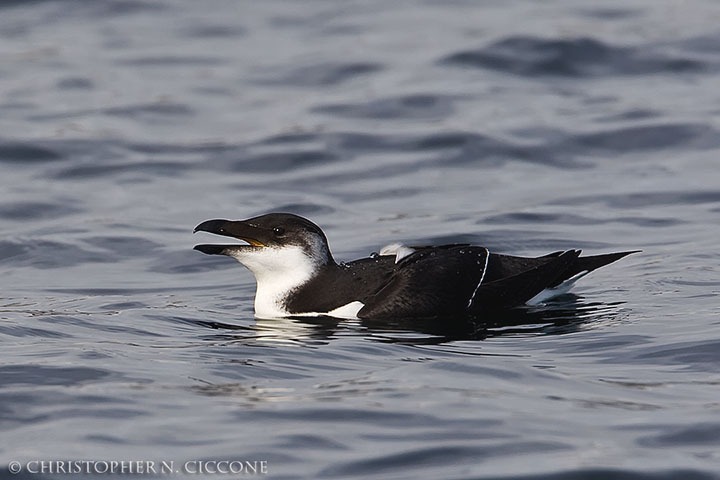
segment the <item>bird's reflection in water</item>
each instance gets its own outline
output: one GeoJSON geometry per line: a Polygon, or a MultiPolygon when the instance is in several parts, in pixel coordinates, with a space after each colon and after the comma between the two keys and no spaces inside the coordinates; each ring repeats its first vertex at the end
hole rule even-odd
{"type": "Polygon", "coordinates": [[[622,302],[609,304],[605,303],[587,303],[582,301],[582,297],[572,294],[567,294],[541,306],[517,308],[488,313],[482,317],[464,318],[455,317],[418,319],[346,320],[324,316],[271,319],[257,319],[253,326],[242,326],[217,322],[197,322],[207,327],[225,331],[211,336],[216,340],[281,344],[302,344],[327,343],[344,334],[355,335],[364,335],[371,339],[387,343],[415,344],[420,345],[437,344],[455,341],[482,340],[503,335],[560,335],[577,331],[587,324],[617,319],[622,302]]]}
{"type": "MultiPolygon", "coordinates": [[[[247,320],[245,325],[236,325],[217,322],[195,322],[217,331],[201,338],[224,347],[241,345],[271,347],[282,360],[268,371],[263,370],[263,375],[276,375],[280,378],[296,375],[295,366],[284,365],[288,347],[311,347],[320,350],[332,342],[351,337],[387,344],[445,349],[460,341],[478,341],[505,335],[560,335],[574,332],[593,324],[602,324],[616,321],[622,312],[620,304],[586,303],[577,295],[567,294],[543,306],[512,309],[486,315],[482,318],[456,318],[369,320],[346,320],[329,317],[309,317],[247,320]]],[[[259,385],[242,381],[223,382],[217,383],[196,377],[197,384],[191,388],[199,394],[213,396],[231,396],[252,404],[307,399],[291,387],[259,385]]],[[[447,353],[467,355],[499,355],[466,348],[458,351],[453,347],[447,353]]],[[[255,361],[243,359],[249,364],[255,361]]],[[[500,354],[514,356],[515,353],[500,354]]]]}
{"type": "Polygon", "coordinates": [[[378,340],[390,343],[417,344],[436,344],[457,341],[480,340],[506,335],[559,335],[579,331],[585,324],[614,319],[619,315],[621,302],[611,304],[582,302],[582,297],[571,294],[567,294],[550,303],[540,306],[517,308],[487,313],[481,317],[463,318],[399,320],[388,322],[362,322],[373,333],[378,340]]]}

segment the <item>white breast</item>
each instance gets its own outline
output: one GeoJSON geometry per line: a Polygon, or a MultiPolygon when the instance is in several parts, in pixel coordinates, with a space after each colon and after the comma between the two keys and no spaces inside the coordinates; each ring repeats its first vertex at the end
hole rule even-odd
{"type": "Polygon", "coordinates": [[[286,317],[292,315],[284,308],[284,301],[292,290],[307,282],[317,270],[318,266],[316,260],[307,256],[301,247],[293,246],[286,246],[281,248],[239,249],[233,252],[232,256],[250,270],[256,278],[257,286],[254,308],[256,316],[263,318],[271,318],[286,317]]]}

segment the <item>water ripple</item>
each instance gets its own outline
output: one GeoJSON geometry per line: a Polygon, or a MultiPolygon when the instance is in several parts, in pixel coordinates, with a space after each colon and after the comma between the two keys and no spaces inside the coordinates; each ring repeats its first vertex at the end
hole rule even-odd
{"type": "Polygon", "coordinates": [[[336,104],[322,105],[312,108],[313,111],[335,116],[349,118],[382,119],[439,119],[447,117],[454,112],[453,104],[457,99],[451,96],[435,94],[417,95],[384,98],[365,103],[353,104],[336,104]]]}
{"type": "Polygon", "coordinates": [[[35,220],[61,217],[79,213],[83,211],[79,206],[75,206],[67,201],[51,203],[45,202],[19,201],[21,202],[16,202],[0,204],[0,218],[8,220],[22,221],[29,220],[35,220]]]}
{"type": "Polygon", "coordinates": [[[24,163],[28,162],[37,163],[54,161],[59,160],[65,157],[55,150],[42,146],[36,144],[20,143],[4,141],[0,140],[0,162],[15,163],[24,163]]]}
{"type": "Polygon", "coordinates": [[[0,383],[5,386],[15,385],[36,386],[47,386],[56,385],[69,386],[98,381],[103,378],[107,377],[112,374],[107,371],[84,367],[59,367],[20,365],[6,365],[0,367],[0,383]]]}
{"type": "Polygon", "coordinates": [[[720,423],[704,423],[702,424],[686,425],[671,428],[661,434],[650,436],[646,436],[637,440],[640,445],[654,447],[668,447],[691,446],[695,445],[711,447],[715,448],[720,447],[720,423]]]}
{"type": "Polygon", "coordinates": [[[100,177],[114,177],[119,174],[130,173],[158,176],[175,176],[181,173],[189,167],[179,162],[165,161],[126,161],[121,163],[111,162],[103,163],[99,164],[95,163],[90,163],[84,164],[77,162],[72,166],[52,172],[52,177],[61,180],[79,180],[100,177]]]}
{"type": "MultiPolygon", "coordinates": [[[[686,147],[698,143],[697,147],[713,148],[719,144],[717,131],[708,125],[692,124],[661,124],[610,129],[598,132],[583,134],[577,134],[570,137],[568,143],[573,144],[584,150],[595,150],[610,151],[625,154],[640,150],[660,150],[680,146],[686,147]]],[[[572,149],[571,145],[565,146],[572,149]]]]}
{"type": "Polygon", "coordinates": [[[337,478],[342,476],[365,475],[385,475],[389,476],[405,469],[407,465],[431,465],[433,469],[441,469],[448,466],[461,464],[474,465],[489,459],[506,456],[515,456],[530,453],[540,454],[572,449],[569,445],[558,442],[545,442],[516,441],[507,443],[500,443],[490,446],[445,445],[432,448],[421,448],[405,451],[382,454],[358,461],[353,461],[332,466],[319,472],[317,477],[324,478],[337,478]]]}
{"type": "Polygon", "coordinates": [[[560,213],[518,212],[511,212],[507,213],[495,215],[484,218],[482,224],[489,224],[512,225],[526,223],[548,224],[559,225],[592,225],[616,223],[622,223],[644,227],[658,228],[673,227],[687,222],[680,218],[626,217],[619,217],[615,216],[608,218],[599,218],[596,216],[586,216],[574,214],[560,213]]]}
{"type": "Polygon", "coordinates": [[[699,190],[688,191],[684,190],[676,191],[645,192],[639,193],[629,193],[618,195],[595,195],[579,196],[561,199],[551,202],[554,204],[577,204],[587,205],[600,203],[612,208],[619,208],[617,209],[657,206],[664,205],[696,205],[717,203],[720,202],[720,190],[709,190],[705,191],[699,190]]]}
{"type": "Polygon", "coordinates": [[[118,107],[113,107],[102,110],[102,113],[109,115],[116,116],[134,118],[145,115],[172,116],[178,116],[193,115],[193,110],[186,105],[175,103],[164,103],[146,104],[118,107]]]}
{"type": "MultiPolygon", "coordinates": [[[[671,469],[655,471],[646,471],[645,469],[636,471],[628,469],[612,468],[583,468],[562,472],[556,473],[525,475],[518,475],[511,477],[514,480],[606,480],[610,479],[617,480],[718,480],[717,474],[709,472],[704,472],[699,470],[683,469],[671,469]]],[[[495,477],[495,480],[500,480],[508,477],[495,477]]]]}
{"type": "Polygon", "coordinates": [[[144,56],[116,60],[117,65],[147,68],[155,68],[162,69],[166,68],[203,67],[219,66],[225,63],[224,58],[214,58],[210,56],[170,55],[163,55],[159,56],[144,56]]]}
{"type": "Polygon", "coordinates": [[[652,48],[641,46],[614,46],[594,38],[568,38],[550,39],[528,36],[511,36],[478,49],[461,51],[448,55],[441,60],[441,64],[447,64],[494,70],[529,77],[544,76],[587,77],[613,76],[700,72],[710,67],[707,63],[695,59],[659,53],[652,48]]]}
{"type": "Polygon", "coordinates": [[[335,86],[357,78],[376,73],[383,69],[382,64],[371,62],[328,62],[292,68],[288,71],[270,71],[263,74],[258,71],[255,82],[269,85],[307,87],[314,87],[335,86]]]}

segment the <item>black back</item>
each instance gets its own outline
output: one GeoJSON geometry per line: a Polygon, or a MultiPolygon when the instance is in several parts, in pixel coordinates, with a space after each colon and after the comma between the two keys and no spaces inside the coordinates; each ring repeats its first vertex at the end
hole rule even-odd
{"type": "Polygon", "coordinates": [[[367,299],[365,306],[359,313],[360,318],[402,317],[429,317],[441,315],[456,315],[465,313],[470,299],[482,276],[485,268],[488,251],[484,247],[461,246],[444,246],[442,247],[421,249],[399,262],[395,271],[389,282],[375,295],[367,299]]]}
{"type": "Polygon", "coordinates": [[[443,317],[462,315],[476,315],[489,310],[507,308],[523,304],[546,288],[552,288],[582,271],[590,271],[615,261],[633,252],[623,252],[581,258],[579,249],[532,258],[492,254],[482,247],[463,245],[445,245],[437,247],[422,247],[395,264],[396,256],[382,256],[357,260],[346,264],[324,266],[314,278],[291,294],[287,301],[288,310],[293,313],[314,312],[327,312],[354,301],[360,301],[365,305],[358,313],[359,318],[400,318],[443,317]]]}

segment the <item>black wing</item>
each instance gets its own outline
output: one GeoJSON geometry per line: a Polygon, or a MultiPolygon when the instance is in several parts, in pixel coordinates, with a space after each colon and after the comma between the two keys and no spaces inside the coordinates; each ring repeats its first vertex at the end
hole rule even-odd
{"type": "Polygon", "coordinates": [[[360,301],[365,303],[365,299],[374,295],[390,282],[397,268],[394,256],[379,256],[361,259],[344,264],[328,266],[320,270],[316,276],[303,286],[293,291],[286,300],[288,310],[292,313],[317,312],[327,312],[354,301],[360,301]]]}
{"type": "Polygon", "coordinates": [[[327,269],[302,288],[303,295],[294,295],[290,302],[291,311],[328,311],[355,300],[361,301],[365,305],[358,313],[359,318],[397,318],[444,317],[470,314],[475,315],[487,310],[500,309],[521,305],[545,289],[554,287],[581,272],[594,270],[635,252],[621,252],[579,258],[580,250],[557,252],[534,258],[519,257],[489,253],[487,248],[467,245],[443,245],[436,247],[413,247],[415,252],[395,263],[395,256],[383,256],[359,260],[327,269]],[[313,305],[304,305],[311,298],[313,305]]]}
{"type": "Polygon", "coordinates": [[[482,311],[509,307],[521,305],[545,289],[558,284],[565,278],[567,272],[575,265],[580,254],[580,250],[570,250],[556,255],[542,257],[535,259],[526,259],[518,257],[507,257],[500,259],[495,259],[501,266],[496,268],[500,269],[503,265],[507,272],[513,272],[504,277],[496,278],[490,277],[478,286],[471,301],[469,312],[474,314],[482,311]],[[530,267],[523,270],[515,270],[520,265],[524,267],[530,267]],[[508,261],[504,266],[502,261],[508,261]],[[512,271],[508,265],[512,265],[512,271]]]}
{"type": "Polygon", "coordinates": [[[489,254],[486,248],[460,245],[450,245],[437,248],[422,248],[400,261],[390,281],[376,294],[366,300],[365,305],[358,313],[359,318],[399,318],[447,316],[465,314],[470,297],[481,279],[486,268],[489,254]]]}
{"type": "MultiPolygon", "coordinates": [[[[531,269],[536,268],[549,262],[565,254],[567,252],[559,251],[539,257],[531,258],[519,257],[497,254],[491,254],[487,273],[484,282],[492,281],[516,275],[531,269]]],[[[564,281],[582,272],[590,272],[596,269],[614,262],[630,254],[639,252],[639,250],[621,252],[583,257],[577,257],[575,261],[571,262],[563,273],[559,275],[555,282],[546,286],[546,288],[550,288],[555,287],[564,281]]]]}

